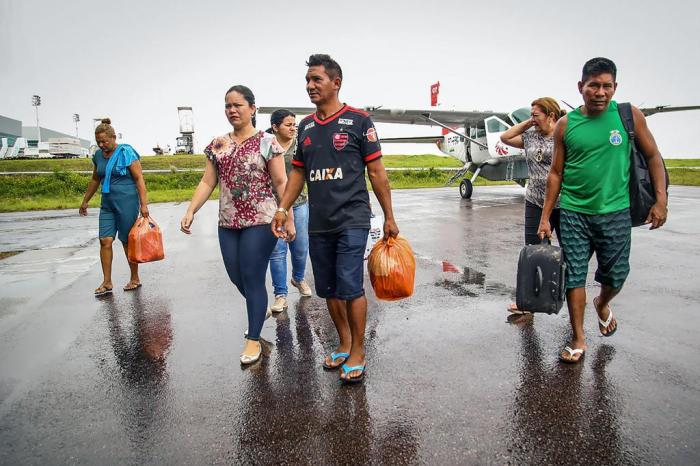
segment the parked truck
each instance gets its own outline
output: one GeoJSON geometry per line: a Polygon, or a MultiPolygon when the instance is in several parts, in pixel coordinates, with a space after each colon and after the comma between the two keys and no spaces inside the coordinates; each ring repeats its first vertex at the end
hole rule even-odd
{"type": "Polygon", "coordinates": [[[193,154],[193,139],[191,134],[188,135],[184,134],[181,136],[176,138],[176,147],[175,154],[193,154]]]}

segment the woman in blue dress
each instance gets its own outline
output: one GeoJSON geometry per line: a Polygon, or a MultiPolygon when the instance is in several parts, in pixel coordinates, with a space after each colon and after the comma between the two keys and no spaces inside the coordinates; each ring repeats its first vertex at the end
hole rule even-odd
{"type": "MultiPolygon", "coordinates": [[[[103,281],[95,291],[96,296],[112,293],[113,286],[111,274],[113,253],[112,244],[117,235],[122,244],[126,255],[127,251],[128,234],[139,214],[147,218],[149,214],[146,189],[138,153],[128,144],[117,144],[115,131],[109,118],[104,118],[95,130],[95,138],[99,148],[93,156],[93,173],[79,211],[81,216],[87,216],[88,203],[102,183],[102,194],[99,223],[100,256],[103,274],[103,281]]],[[[130,272],[130,279],[123,289],[128,292],[141,287],[137,263],[129,262],[130,272]]]]}

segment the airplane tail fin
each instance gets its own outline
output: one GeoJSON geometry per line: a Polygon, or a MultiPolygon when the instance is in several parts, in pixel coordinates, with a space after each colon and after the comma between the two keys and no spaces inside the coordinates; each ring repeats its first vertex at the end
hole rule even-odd
{"type": "Polygon", "coordinates": [[[433,107],[438,106],[438,99],[439,93],[440,83],[439,81],[430,86],[431,102],[431,106],[433,107]]]}

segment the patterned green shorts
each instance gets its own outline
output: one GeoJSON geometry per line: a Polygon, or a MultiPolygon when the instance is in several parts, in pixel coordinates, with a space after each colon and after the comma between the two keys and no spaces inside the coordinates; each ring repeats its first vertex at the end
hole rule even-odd
{"type": "Polygon", "coordinates": [[[560,228],[561,237],[560,241],[567,267],[567,276],[566,285],[567,289],[585,287],[589,261],[595,251],[598,264],[598,268],[595,275],[595,281],[613,288],[621,288],[630,271],[629,260],[631,241],[631,221],[629,209],[601,215],[589,215],[567,210],[561,209],[560,228]]]}

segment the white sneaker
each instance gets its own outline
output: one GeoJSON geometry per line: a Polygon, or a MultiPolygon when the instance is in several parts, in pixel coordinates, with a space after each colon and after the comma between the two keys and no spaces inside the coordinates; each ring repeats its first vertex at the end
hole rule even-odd
{"type": "Polygon", "coordinates": [[[282,312],[288,308],[287,300],[286,296],[280,295],[275,297],[275,299],[274,303],[270,306],[270,310],[274,313],[278,313],[282,312]]]}
{"type": "Polygon", "coordinates": [[[299,291],[301,295],[307,297],[312,296],[312,291],[308,284],[307,284],[305,280],[297,281],[293,279],[291,279],[291,284],[296,287],[299,291]]]}

